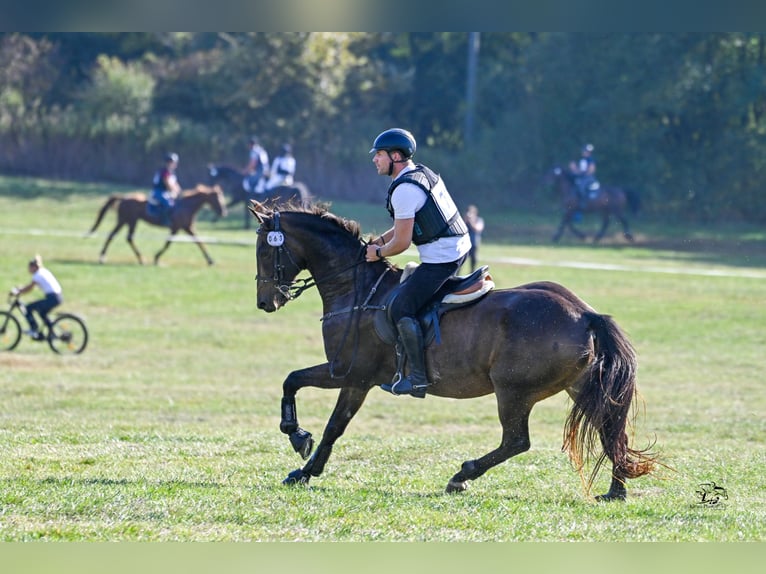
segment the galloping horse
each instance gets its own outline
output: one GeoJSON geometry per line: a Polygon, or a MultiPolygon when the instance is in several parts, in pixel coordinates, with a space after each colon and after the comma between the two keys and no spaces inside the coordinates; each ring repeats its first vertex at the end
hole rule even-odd
{"type": "MultiPolygon", "coordinates": [[[[204,205],[209,205],[218,216],[225,216],[227,212],[222,190],[219,186],[208,187],[199,183],[194,189],[184,191],[176,201],[171,215],[170,234],[164,246],[154,257],[154,264],[158,263],[160,257],[170,246],[172,237],[180,230],[184,230],[200,248],[208,264],[213,265],[213,261],[203,244],[194,232],[194,222],[197,214],[204,205]]],[[[138,220],[143,220],[152,225],[164,226],[159,217],[149,214],[147,209],[148,201],[145,194],[141,193],[125,194],[112,194],[99,211],[96,221],[88,233],[94,233],[109,209],[116,206],[118,221],[108,236],[100,253],[99,262],[104,264],[108,246],[119,230],[124,226],[128,226],[127,240],[141,265],[144,259],[132,240],[138,220]]]]}
{"type": "MultiPolygon", "coordinates": [[[[625,216],[626,207],[634,214],[639,210],[639,198],[633,191],[618,187],[613,187],[602,186],[599,193],[593,197],[589,196],[582,207],[583,213],[594,213],[600,215],[602,219],[601,226],[593,239],[594,243],[600,241],[605,234],[612,216],[618,219],[622,225],[624,238],[633,243],[634,239],[625,216]]],[[[578,193],[571,173],[559,167],[555,167],[550,174],[554,187],[560,198],[564,212],[558,228],[553,237],[553,242],[558,242],[567,227],[579,238],[585,240],[587,236],[574,225],[575,216],[581,209],[578,193]]]]}
{"type": "MultiPolygon", "coordinates": [[[[625,499],[625,481],[651,473],[658,461],[648,448],[640,451],[630,447],[626,430],[633,422],[629,414],[636,392],[636,352],[614,319],[598,313],[564,286],[550,282],[536,282],[514,288],[490,291],[477,302],[446,312],[440,319],[440,343],[428,346],[429,395],[463,399],[495,394],[503,433],[499,447],[479,458],[465,462],[447,484],[446,492],[460,492],[491,468],[530,448],[528,420],[534,404],[563,390],[574,400],[565,426],[564,445],[579,472],[595,450],[594,445],[602,446],[587,484],[588,491],[607,457],[613,463],[610,489],[599,500],[625,499]]],[[[375,318],[385,307],[385,302],[402,277],[402,271],[384,260],[369,263],[364,260],[365,246],[358,223],[340,218],[319,207],[286,206],[282,212],[255,202],[249,207],[260,224],[256,243],[258,308],[268,313],[276,311],[310,287],[317,286],[323,305],[322,331],[327,362],[291,372],[284,381],[280,428],[307,464],[286,476],[285,485],[304,484],[322,473],[337,439],[342,435],[372,388],[388,382],[397,364],[392,346],[379,334],[375,318]],[[312,434],[299,426],[295,400],[297,392],[305,386],[341,390],[314,455],[312,434]],[[311,278],[295,280],[300,271],[308,270],[311,278]]]]}
{"type": "Polygon", "coordinates": [[[306,205],[310,204],[312,197],[308,187],[302,182],[296,182],[288,186],[281,186],[257,194],[246,191],[242,185],[246,174],[233,166],[209,164],[207,169],[210,185],[220,185],[231,198],[227,206],[228,210],[242,201],[244,208],[244,228],[249,229],[253,219],[248,208],[249,199],[256,198],[264,204],[268,201],[284,203],[291,202],[306,205]]]}

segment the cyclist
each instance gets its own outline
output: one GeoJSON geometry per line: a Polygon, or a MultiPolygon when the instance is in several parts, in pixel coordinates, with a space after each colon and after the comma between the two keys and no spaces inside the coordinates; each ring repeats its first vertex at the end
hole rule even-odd
{"type": "Polygon", "coordinates": [[[51,327],[47,316],[50,311],[62,303],[63,299],[61,285],[51,271],[44,267],[41,256],[37,254],[28,264],[28,269],[32,277],[31,281],[23,287],[13,287],[11,294],[15,296],[19,296],[31,291],[37,284],[46,296],[27,305],[25,313],[30,329],[24,333],[36,340],[43,340],[44,336],[39,331],[33,312],[37,312],[40,317],[47,327],[51,327]]]}

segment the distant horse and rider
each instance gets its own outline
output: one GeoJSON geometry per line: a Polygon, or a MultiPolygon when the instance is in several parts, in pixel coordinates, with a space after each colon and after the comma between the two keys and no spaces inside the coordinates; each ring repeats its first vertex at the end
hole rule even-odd
{"type": "Polygon", "coordinates": [[[185,231],[199,247],[208,264],[214,264],[204,245],[196,235],[194,227],[198,212],[207,204],[221,218],[227,214],[223,191],[220,186],[210,186],[199,184],[194,188],[185,191],[176,199],[167,224],[163,220],[162,214],[154,211],[145,193],[112,194],[99,211],[97,218],[89,233],[94,233],[109,209],[115,208],[117,212],[117,223],[108,236],[100,253],[99,262],[104,263],[109,245],[115,236],[125,225],[128,229],[127,241],[141,265],[145,262],[133,240],[135,229],[138,222],[142,220],[152,225],[169,228],[169,236],[164,246],[154,255],[154,263],[158,265],[159,259],[171,244],[173,236],[180,230],[185,231]]]}
{"type": "Polygon", "coordinates": [[[581,240],[587,239],[587,234],[576,227],[575,222],[581,214],[594,214],[601,217],[601,226],[593,238],[593,243],[598,243],[604,236],[613,217],[619,221],[622,226],[623,236],[628,241],[633,242],[634,238],[626,216],[626,212],[636,215],[640,207],[640,198],[634,191],[623,187],[598,185],[593,189],[586,189],[583,196],[578,189],[574,174],[565,168],[557,166],[547,174],[545,180],[552,185],[559,198],[563,212],[561,220],[552,240],[557,243],[564,233],[568,229],[581,240]]]}
{"type": "MultiPolygon", "coordinates": [[[[628,337],[610,316],[599,313],[566,287],[546,280],[498,290],[488,285],[487,268],[480,269],[467,278],[458,278],[439,293],[428,313],[420,318],[426,337],[426,368],[429,380],[428,396],[465,399],[495,394],[502,431],[499,447],[475,459],[465,461],[446,486],[447,493],[460,492],[490,469],[530,448],[529,419],[534,404],[564,390],[573,401],[565,426],[563,447],[579,471],[591,455],[595,458],[588,489],[605,461],[612,461],[610,487],[600,500],[625,499],[627,481],[651,473],[659,460],[650,450],[631,447],[629,437],[635,404],[637,357],[628,337]]],[[[292,447],[307,463],[288,474],[283,483],[289,485],[307,484],[311,478],[322,475],[335,444],[364,403],[369,391],[403,374],[405,367],[387,312],[406,273],[384,259],[368,263],[364,257],[369,242],[362,239],[359,223],[336,216],[320,206],[284,206],[277,208],[254,202],[250,208],[260,225],[256,239],[257,308],[273,314],[309,288],[316,287],[323,303],[322,332],[326,362],[290,372],[282,384],[280,431],[288,436],[292,447]],[[315,451],[312,434],[299,426],[296,404],[297,391],[307,387],[339,390],[337,402],[315,451]],[[309,278],[297,278],[305,269],[309,278]]]]}
{"type": "Polygon", "coordinates": [[[244,171],[230,165],[221,165],[211,164],[207,165],[208,181],[211,185],[220,185],[224,191],[231,199],[227,205],[227,210],[240,203],[244,205],[244,228],[249,229],[253,220],[248,208],[249,200],[256,200],[262,203],[269,202],[285,203],[289,202],[307,205],[312,201],[312,195],[307,185],[301,181],[296,181],[289,185],[282,185],[269,189],[265,187],[261,193],[250,190],[246,183],[248,176],[244,171]]]}

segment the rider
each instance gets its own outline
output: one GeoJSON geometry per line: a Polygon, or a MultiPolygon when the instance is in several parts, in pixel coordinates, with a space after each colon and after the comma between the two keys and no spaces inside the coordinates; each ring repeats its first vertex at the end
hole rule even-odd
{"type": "Polygon", "coordinates": [[[245,170],[246,175],[243,181],[243,187],[247,193],[264,193],[265,175],[269,165],[269,159],[267,151],[261,146],[259,140],[256,136],[252,136],[249,141],[250,146],[249,151],[249,160],[245,170]]]}
{"type": "Polygon", "coordinates": [[[44,298],[27,305],[25,313],[30,329],[24,332],[36,340],[43,340],[44,336],[38,331],[38,324],[32,312],[37,312],[46,326],[51,327],[47,315],[50,311],[62,303],[63,299],[61,285],[51,271],[44,267],[41,256],[36,254],[33,259],[28,262],[28,270],[32,277],[31,281],[24,287],[12,287],[11,294],[17,297],[31,291],[37,284],[45,295],[44,298]]]}
{"type": "Polygon", "coordinates": [[[280,147],[280,154],[275,158],[270,171],[270,178],[265,189],[271,190],[280,186],[288,186],[292,185],[296,168],[296,161],[292,154],[292,148],[290,144],[286,143],[280,147]]]}
{"type": "Polygon", "coordinates": [[[588,193],[598,189],[599,185],[595,177],[596,165],[595,159],[593,156],[594,146],[588,143],[584,145],[581,151],[581,157],[576,161],[570,162],[570,171],[574,178],[574,182],[578,195],[580,211],[584,210],[588,197],[588,193]]]}
{"type": "Polygon", "coordinates": [[[416,150],[416,141],[411,133],[402,129],[388,129],[377,136],[370,151],[378,174],[388,176],[393,180],[388,189],[387,208],[394,222],[392,227],[367,246],[366,260],[370,262],[402,253],[413,243],[417,246],[421,263],[410,277],[404,282],[398,295],[390,305],[390,314],[395,324],[410,367],[408,375],[393,383],[381,385],[383,389],[396,395],[407,394],[420,398],[424,397],[428,381],[425,364],[425,345],[417,314],[425,306],[448,279],[457,273],[471,248],[467,227],[440,176],[422,164],[415,164],[412,158],[416,150]]]}
{"type": "Polygon", "coordinates": [[[171,212],[177,197],[182,192],[175,173],[179,160],[179,156],[175,153],[169,153],[164,157],[165,165],[157,170],[153,179],[153,183],[152,196],[150,202],[159,208],[159,216],[163,225],[169,225],[171,212]]]}

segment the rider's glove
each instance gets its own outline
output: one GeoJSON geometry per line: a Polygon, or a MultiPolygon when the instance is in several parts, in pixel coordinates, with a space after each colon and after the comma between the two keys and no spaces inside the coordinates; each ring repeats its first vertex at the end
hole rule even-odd
{"type": "Polygon", "coordinates": [[[11,294],[14,296],[18,295],[20,291],[17,287],[13,287],[11,290],[11,294]]]}

